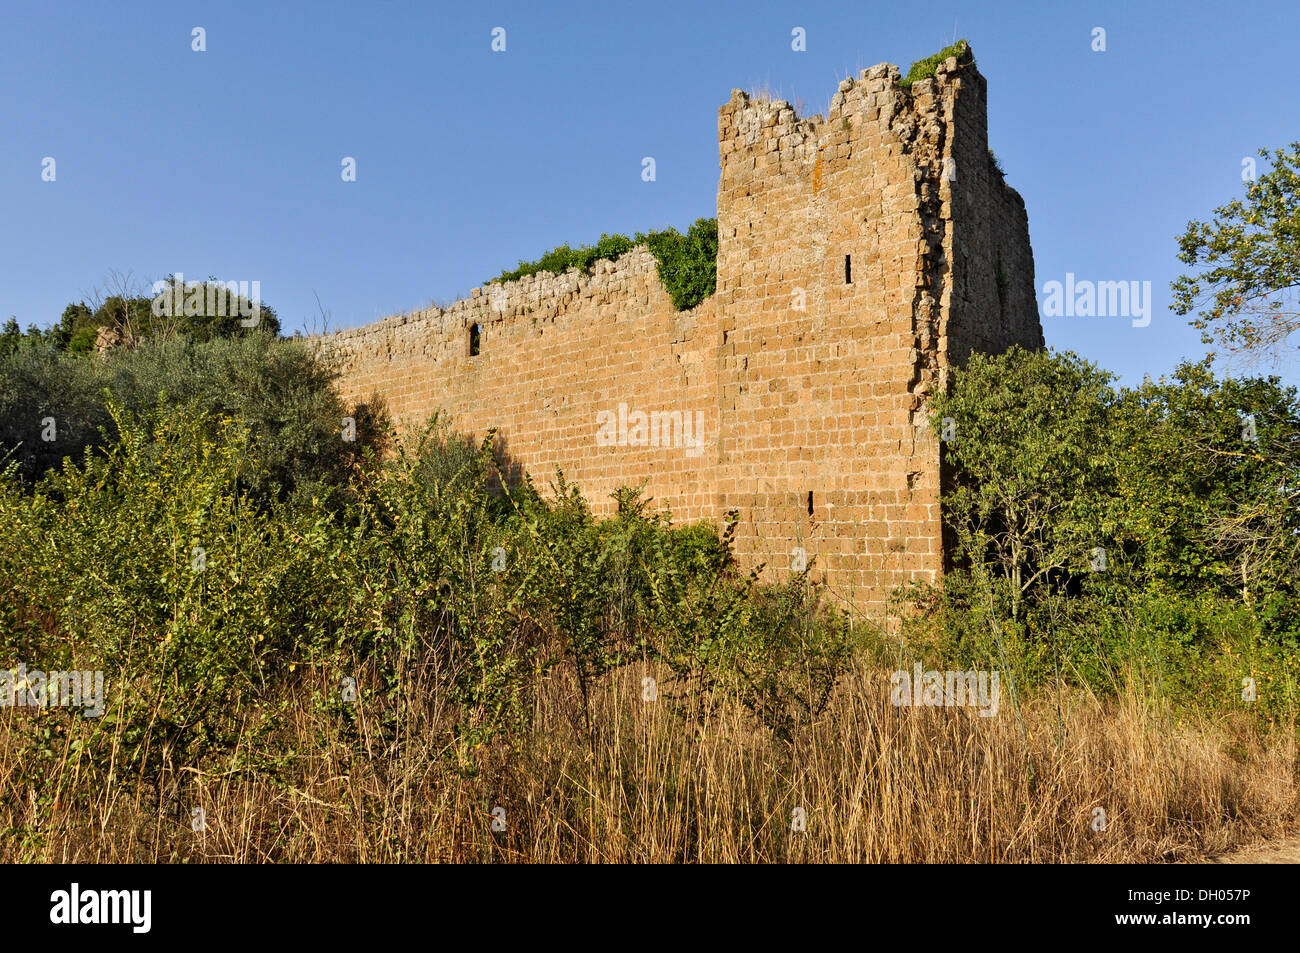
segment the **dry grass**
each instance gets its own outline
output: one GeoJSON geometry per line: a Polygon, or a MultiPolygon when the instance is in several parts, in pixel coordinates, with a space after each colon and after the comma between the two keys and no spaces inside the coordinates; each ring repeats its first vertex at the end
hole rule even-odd
{"type": "MultiPolygon", "coordinates": [[[[38,720],[66,715],[6,710],[0,730],[0,859],[55,862],[388,862],[1123,862],[1191,859],[1290,828],[1297,811],[1294,734],[1262,735],[1252,723],[1216,727],[1173,723],[1135,691],[1107,703],[1080,692],[1067,696],[1059,722],[1054,695],[1025,707],[1023,732],[1004,695],[1001,716],[981,719],[973,709],[900,709],[890,706],[888,673],[865,665],[841,685],[829,709],[788,743],[776,740],[737,705],[721,703],[695,723],[675,713],[667,687],[657,702],[641,701],[641,671],[626,670],[603,681],[591,701],[591,736],[574,687],[555,677],[539,686],[532,727],[514,740],[457,751],[431,673],[413,681],[412,703],[384,733],[372,703],[360,705],[354,733],[306,706],[294,709],[276,747],[289,752],[274,770],[261,766],[211,774],[178,769],[149,784],[65,751],[45,785],[18,782],[17,739],[38,720]],[[191,809],[205,809],[207,831],[191,830],[191,809]],[[506,830],[491,831],[494,807],[505,808],[506,830]],[[806,811],[806,832],[792,831],[793,810],[806,811]],[[1106,830],[1092,829],[1097,807],[1106,809],[1106,830]]],[[[246,748],[229,762],[255,764],[246,748]]]]}

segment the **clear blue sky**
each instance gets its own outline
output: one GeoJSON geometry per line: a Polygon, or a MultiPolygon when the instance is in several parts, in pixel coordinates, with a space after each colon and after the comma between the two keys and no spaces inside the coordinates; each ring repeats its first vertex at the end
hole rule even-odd
{"type": "Polygon", "coordinates": [[[320,299],[339,328],[460,296],[503,269],[563,242],[588,243],[603,233],[686,225],[717,210],[716,113],[733,88],[763,86],[822,112],[841,78],[878,62],[910,65],[958,36],[969,38],[989,86],[990,141],[1028,208],[1039,285],[1066,277],[1152,281],[1156,307],[1150,327],[1134,329],[1125,318],[1044,318],[1048,344],[1077,351],[1134,383],[1204,353],[1198,333],[1168,310],[1170,281],[1180,271],[1175,238],[1185,224],[1242,192],[1241,159],[1300,138],[1295,48],[1300,16],[1295,0],[1266,3],[930,3],[735,3],[155,3],[81,4],[4,0],[0,13],[0,213],[0,316],[47,326],[115,269],[151,281],[178,270],[189,277],[257,280],[288,331],[309,326],[320,299]],[[341,181],[342,157],[356,157],[357,182],[341,181]],[[641,157],[657,161],[657,182],[641,181],[641,157]],[[807,52],[791,51],[791,29],[806,29],[807,52]],[[506,28],[506,52],[491,52],[491,30],[506,28]],[[193,27],[205,28],[207,52],[191,51],[193,27]],[[1104,27],[1108,50],[1093,53],[1091,31],[1104,27]],[[40,179],[45,156],[56,158],[56,182],[40,179]]]}

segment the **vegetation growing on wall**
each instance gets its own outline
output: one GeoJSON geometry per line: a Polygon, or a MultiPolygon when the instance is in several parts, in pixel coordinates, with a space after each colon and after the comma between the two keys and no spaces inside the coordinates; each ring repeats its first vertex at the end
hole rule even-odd
{"type": "Polygon", "coordinates": [[[913,83],[933,77],[938,66],[951,57],[957,57],[959,61],[969,52],[969,45],[966,39],[962,39],[929,57],[914,62],[906,76],[900,83],[905,88],[910,88],[913,83]]]}
{"type": "Polygon", "coordinates": [[[990,146],[988,153],[991,165],[1001,178],[1005,179],[1006,172],[1000,160],[992,148],[990,146]]]}
{"type": "Polygon", "coordinates": [[[605,234],[593,245],[573,248],[566,244],[559,246],[532,262],[521,262],[516,269],[505,271],[491,282],[509,281],[541,272],[561,274],[572,267],[586,273],[596,261],[616,259],[639,245],[646,245],[657,259],[659,276],[677,311],[691,308],[712,295],[716,287],[717,218],[702,219],[694,223],[684,236],[674,228],[637,234],[633,237],[605,234]]]}

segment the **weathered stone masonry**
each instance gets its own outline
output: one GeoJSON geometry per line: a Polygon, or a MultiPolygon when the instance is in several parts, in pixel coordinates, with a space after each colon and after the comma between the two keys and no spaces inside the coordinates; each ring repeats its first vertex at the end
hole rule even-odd
{"type": "Polygon", "coordinates": [[[559,465],[601,514],[612,510],[614,489],[648,480],[647,491],[679,521],[719,520],[733,508],[742,515],[737,547],[745,566],[763,563],[770,578],[787,574],[801,549],[833,596],[879,615],[892,588],[911,579],[935,580],[943,570],[939,446],[927,424],[926,399],[972,351],[998,352],[1013,344],[1042,347],[1024,202],[996,172],[987,147],[986,82],[968,58],[944,62],[932,78],[902,89],[898,68],[882,63],[841,84],[827,117],[798,118],[789,103],[752,100],[738,89],[719,111],[718,278],[716,294],[693,309],[676,313],[657,276],[655,259],[642,247],[587,274],[539,275],[481,289],[450,307],[399,316],[323,339],[342,363],[344,396],[358,400],[379,392],[401,424],[413,424],[441,407],[458,429],[477,437],[496,426],[507,456],[544,482],[559,465]],[[656,445],[638,445],[637,412],[655,415],[656,445]],[[678,421],[703,424],[699,448],[683,446],[678,421]],[[631,440],[617,440],[620,403],[631,440]],[[473,326],[479,331],[479,354],[470,354],[473,326]]]}

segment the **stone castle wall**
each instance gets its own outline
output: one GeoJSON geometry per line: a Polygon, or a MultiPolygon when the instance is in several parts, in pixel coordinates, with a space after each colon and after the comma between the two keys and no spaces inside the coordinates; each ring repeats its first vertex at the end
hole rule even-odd
{"type": "Polygon", "coordinates": [[[543,482],[560,466],[600,514],[613,510],[612,491],[647,480],[647,492],[679,521],[742,516],[736,547],[745,566],[764,564],[768,578],[781,578],[805,560],[836,599],[880,615],[892,588],[911,579],[936,580],[943,570],[939,446],[926,421],[925,401],[970,352],[1042,346],[1025,205],[994,168],[987,146],[985,82],[972,63],[949,59],[932,78],[903,89],[895,66],[879,65],[841,84],[827,117],[799,118],[785,102],[756,101],[737,90],[719,112],[718,281],[716,294],[690,311],[676,312],[658,279],[654,257],[643,247],[583,274],[539,275],[481,289],[451,307],[399,316],[323,339],[339,360],[346,399],[382,394],[399,422],[409,426],[441,408],[456,428],[477,437],[496,426],[505,456],[543,482]],[[480,327],[480,354],[469,354],[473,326],[480,327]]]}
{"type": "Polygon", "coordinates": [[[598,514],[612,511],[614,489],[648,480],[646,492],[683,522],[712,517],[715,490],[712,464],[718,429],[712,343],[717,332],[713,298],[688,311],[676,312],[658,278],[655,257],[640,247],[613,262],[597,262],[591,274],[537,275],[476,291],[450,307],[397,316],[325,339],[340,362],[344,398],[357,401],[379,393],[402,429],[420,425],[433,412],[442,411],[454,428],[479,440],[495,426],[499,447],[512,470],[527,470],[542,488],[561,467],[567,480],[577,484],[598,514]],[[637,414],[655,415],[656,433],[637,427],[637,414]],[[479,326],[479,355],[470,356],[470,328],[479,326]],[[620,403],[626,405],[626,442],[619,440],[620,403]]]}

